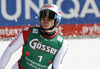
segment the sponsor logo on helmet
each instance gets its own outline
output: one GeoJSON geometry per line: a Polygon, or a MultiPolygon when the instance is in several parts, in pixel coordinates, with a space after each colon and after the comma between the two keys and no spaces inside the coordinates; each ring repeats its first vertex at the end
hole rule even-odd
{"type": "Polygon", "coordinates": [[[57,13],[60,14],[61,14],[60,8],[58,8],[57,13]]]}
{"type": "Polygon", "coordinates": [[[45,5],[44,8],[48,7],[49,8],[55,7],[51,5],[45,5]]]}

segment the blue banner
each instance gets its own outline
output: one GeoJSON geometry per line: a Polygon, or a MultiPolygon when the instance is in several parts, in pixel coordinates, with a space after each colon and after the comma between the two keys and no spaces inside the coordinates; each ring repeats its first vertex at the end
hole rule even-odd
{"type": "Polygon", "coordinates": [[[49,3],[53,3],[57,5],[59,7],[60,7],[62,13],[62,17],[60,25],[61,24],[91,24],[100,23],[100,0],[0,0],[0,26],[26,26],[35,25],[39,25],[39,19],[38,14],[41,7],[45,4],[49,3]]]}

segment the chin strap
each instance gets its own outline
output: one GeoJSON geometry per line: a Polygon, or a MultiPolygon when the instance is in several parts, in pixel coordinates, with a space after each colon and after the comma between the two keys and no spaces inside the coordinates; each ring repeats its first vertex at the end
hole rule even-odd
{"type": "Polygon", "coordinates": [[[40,31],[44,34],[48,36],[51,36],[55,34],[55,30],[52,32],[45,32],[43,28],[41,27],[40,26],[40,31]]]}
{"type": "Polygon", "coordinates": [[[55,26],[50,27],[52,28],[46,29],[41,26],[42,29],[45,30],[51,30],[55,28],[55,26]]]}

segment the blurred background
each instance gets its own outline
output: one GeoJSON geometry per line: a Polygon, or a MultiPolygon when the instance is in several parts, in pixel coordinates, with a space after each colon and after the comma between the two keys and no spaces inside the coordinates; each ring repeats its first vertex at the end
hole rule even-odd
{"type": "MultiPolygon", "coordinates": [[[[100,20],[100,0],[0,0],[0,56],[1,56],[3,52],[9,43],[19,32],[22,28],[29,26],[33,26],[35,27],[40,25],[39,20],[39,14],[38,14],[40,9],[44,4],[51,3],[55,4],[61,9],[61,13],[62,17],[60,24],[56,29],[57,33],[58,33],[62,36],[68,41],[69,45],[69,49],[67,54],[65,57],[66,61],[64,61],[63,68],[64,69],[100,69],[99,65],[100,63],[100,41],[100,20]]],[[[8,67],[7,69],[9,69],[8,67]]]]}

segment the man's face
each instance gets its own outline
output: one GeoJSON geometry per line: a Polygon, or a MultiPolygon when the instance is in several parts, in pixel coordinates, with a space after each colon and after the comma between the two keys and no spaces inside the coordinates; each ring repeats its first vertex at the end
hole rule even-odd
{"type": "Polygon", "coordinates": [[[54,27],[54,18],[53,20],[49,20],[48,17],[43,18],[45,19],[41,19],[40,24],[41,22],[41,26],[45,29],[48,29],[52,27],[53,25],[54,27]]]}

